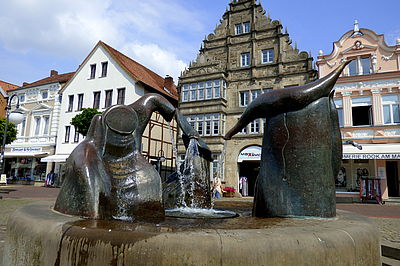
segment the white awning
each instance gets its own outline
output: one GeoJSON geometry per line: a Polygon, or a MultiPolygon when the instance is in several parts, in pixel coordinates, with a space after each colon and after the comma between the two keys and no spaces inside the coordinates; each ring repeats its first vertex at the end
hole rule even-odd
{"type": "Polygon", "coordinates": [[[361,144],[363,150],[359,150],[359,149],[351,145],[343,145],[343,159],[400,159],[400,144],[361,144]]]}
{"type": "Polygon", "coordinates": [[[48,156],[46,157],[41,159],[41,162],[65,162],[66,160],[69,156],[69,154],[57,154],[55,155],[48,156]]]}
{"type": "Polygon", "coordinates": [[[5,158],[23,157],[43,157],[49,154],[48,152],[14,152],[5,152],[4,155],[5,158]]]}

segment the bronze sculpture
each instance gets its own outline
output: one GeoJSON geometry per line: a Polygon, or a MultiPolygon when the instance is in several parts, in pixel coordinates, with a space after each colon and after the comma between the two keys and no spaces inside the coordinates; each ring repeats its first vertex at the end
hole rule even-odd
{"type": "MultiPolygon", "coordinates": [[[[176,116],[179,125],[186,136],[198,138],[198,134],[188,123],[175,107],[163,97],[157,94],[147,94],[131,105],[125,106],[119,105],[108,108],[104,113],[93,118],[89,131],[84,141],[76,147],[68,159],[65,180],[55,204],[54,209],[63,213],[98,219],[126,218],[130,219],[143,218],[164,218],[164,209],[162,198],[161,180],[157,170],[141,155],[141,137],[153,112],[157,111],[169,122],[176,116]]],[[[207,154],[208,148],[203,141],[198,139],[199,147],[207,154]]]]}
{"type": "Polygon", "coordinates": [[[233,128],[226,134],[225,139],[229,140],[249,123],[255,119],[266,118],[262,150],[261,167],[256,183],[253,211],[253,215],[258,217],[291,216],[335,217],[336,213],[334,178],[338,173],[341,162],[341,138],[338,123],[338,115],[332,98],[333,88],[343,69],[350,62],[344,62],[336,69],[325,77],[302,86],[292,87],[266,92],[258,97],[249,105],[233,128]]]}

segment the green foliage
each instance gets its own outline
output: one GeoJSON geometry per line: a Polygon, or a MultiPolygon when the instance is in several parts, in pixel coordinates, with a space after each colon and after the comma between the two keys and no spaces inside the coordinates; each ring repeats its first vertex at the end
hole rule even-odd
{"type": "Polygon", "coordinates": [[[72,125],[76,128],[78,132],[84,136],[86,136],[93,118],[96,114],[102,114],[97,109],[91,108],[82,108],[82,113],[79,114],[72,118],[71,125],[72,125]]]}
{"type": "MultiPolygon", "coordinates": [[[[15,140],[17,135],[17,130],[15,125],[11,123],[9,123],[6,137],[6,144],[9,144],[15,140]]],[[[6,118],[0,118],[0,147],[3,141],[4,131],[6,120],[6,118]]]]}

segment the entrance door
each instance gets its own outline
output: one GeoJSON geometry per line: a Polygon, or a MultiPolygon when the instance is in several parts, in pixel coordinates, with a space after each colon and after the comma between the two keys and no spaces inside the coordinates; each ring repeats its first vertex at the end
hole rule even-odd
{"type": "MultiPolygon", "coordinates": [[[[255,182],[259,172],[260,166],[260,162],[258,161],[244,161],[240,163],[239,164],[239,178],[241,177],[245,177],[247,178],[248,194],[247,196],[254,196],[255,182]]],[[[243,191],[238,191],[243,194],[243,191]]]]}
{"type": "Polygon", "coordinates": [[[399,191],[399,179],[398,162],[396,161],[387,161],[386,164],[387,179],[388,191],[389,197],[398,197],[400,196],[399,191]]]}

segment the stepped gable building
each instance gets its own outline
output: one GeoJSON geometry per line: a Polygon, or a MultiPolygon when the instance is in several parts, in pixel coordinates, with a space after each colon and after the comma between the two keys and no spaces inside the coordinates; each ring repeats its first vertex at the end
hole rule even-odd
{"type": "MultiPolygon", "coordinates": [[[[211,178],[218,174],[222,179],[225,186],[234,186],[238,191],[239,183],[243,184],[240,191],[243,195],[253,195],[255,180],[257,176],[260,163],[262,138],[264,123],[262,119],[255,120],[245,128],[241,134],[235,136],[232,140],[225,142],[223,138],[226,131],[233,126],[249,103],[262,93],[269,90],[308,83],[316,78],[316,72],[312,66],[312,57],[306,52],[301,52],[293,45],[288,33],[282,30],[282,24],[277,20],[272,20],[260,4],[253,0],[231,1],[215,30],[204,39],[197,57],[182,74],[179,80],[178,89],[180,93],[179,105],[182,112],[191,124],[200,134],[212,151],[214,160],[211,166],[211,178]]],[[[182,143],[179,147],[180,160],[184,159],[184,148],[182,143]]]]}
{"type": "MultiPolygon", "coordinates": [[[[78,69],[63,89],[58,93],[62,95],[62,102],[60,108],[62,115],[59,128],[55,155],[42,159],[42,161],[56,163],[56,172],[62,177],[66,160],[75,147],[83,140],[84,136],[78,133],[71,124],[71,120],[85,108],[94,108],[102,112],[112,105],[121,104],[131,104],[147,93],[159,93],[169,100],[173,105],[178,106],[178,93],[172,78],[168,76],[164,78],[103,42],[100,40],[80,65],[78,69]]],[[[143,135],[142,142],[142,152],[157,168],[164,179],[173,171],[175,163],[171,141],[170,130],[176,134],[176,123],[173,119],[170,126],[159,113],[154,113],[143,135]]]]}
{"type": "MultiPolygon", "coordinates": [[[[8,91],[8,95],[16,94],[18,96],[20,107],[24,114],[24,120],[17,127],[17,139],[5,147],[5,172],[9,178],[26,181],[41,181],[45,180],[46,176],[54,167],[51,163],[41,162],[42,158],[53,155],[55,150],[58,126],[60,118],[60,99],[58,92],[74,74],[73,72],[69,73],[61,74],[52,69],[49,76],[31,83],[24,83],[23,86],[8,91]]],[[[15,97],[12,103],[12,110],[16,109],[17,98],[15,97]]]]}
{"type": "Polygon", "coordinates": [[[353,60],[346,68],[335,86],[335,93],[334,98],[339,114],[339,119],[343,141],[343,157],[342,168],[336,180],[337,194],[344,196],[358,197],[361,188],[361,195],[366,196],[366,190],[372,191],[376,189],[370,185],[380,184],[383,200],[387,200],[391,197],[400,197],[400,191],[400,101],[400,39],[396,40],[396,45],[390,46],[385,43],[384,36],[366,28],[359,28],[358,21],[354,21],[354,28],[348,31],[333,44],[333,51],[325,56],[320,50],[317,63],[320,77],[327,75],[332,70],[344,59],[353,60]],[[360,144],[359,148],[349,144],[355,142],[360,144]],[[365,179],[369,180],[369,186],[366,185],[365,179]]]}
{"type": "Polygon", "coordinates": [[[0,118],[5,117],[6,115],[6,111],[5,109],[7,105],[7,92],[14,89],[18,88],[19,86],[13,84],[0,80],[0,118]]]}

